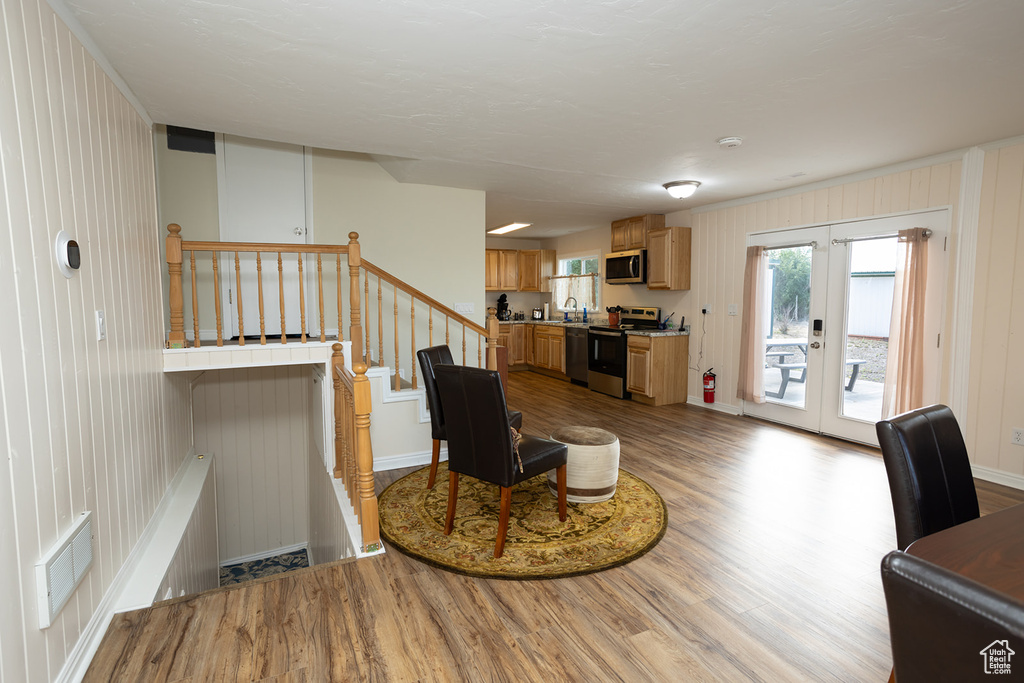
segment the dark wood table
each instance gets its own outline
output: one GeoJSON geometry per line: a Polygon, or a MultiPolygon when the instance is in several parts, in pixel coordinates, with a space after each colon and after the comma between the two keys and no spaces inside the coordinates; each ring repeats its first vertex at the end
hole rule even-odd
{"type": "Polygon", "coordinates": [[[1014,506],[927,536],[916,541],[907,548],[907,553],[921,558],[970,578],[979,583],[1024,601],[1024,503],[1014,506]]]}

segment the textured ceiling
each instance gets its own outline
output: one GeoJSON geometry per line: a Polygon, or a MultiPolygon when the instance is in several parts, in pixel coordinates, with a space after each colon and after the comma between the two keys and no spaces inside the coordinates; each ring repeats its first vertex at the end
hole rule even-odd
{"type": "Polygon", "coordinates": [[[604,225],[613,219],[645,212],[668,212],[806,183],[1024,133],[1024,3],[1019,0],[723,0],[717,1],[569,0],[336,0],[213,2],[194,0],[63,0],[157,122],[373,155],[399,181],[487,190],[487,228],[516,220],[535,224],[517,235],[536,239],[604,225]],[[660,184],[677,179],[700,179],[702,188],[690,200],[671,200],[660,184]],[[741,148],[723,151],[714,142],[725,135],[745,138],[741,148]]]}

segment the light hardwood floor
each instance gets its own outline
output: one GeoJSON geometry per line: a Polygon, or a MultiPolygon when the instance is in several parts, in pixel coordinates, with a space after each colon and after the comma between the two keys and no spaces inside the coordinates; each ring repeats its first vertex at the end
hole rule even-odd
{"type": "MultiPolygon", "coordinates": [[[[891,667],[885,607],[877,568],[883,555],[896,545],[885,471],[877,450],[687,405],[651,407],[618,400],[533,373],[512,374],[508,403],[524,412],[524,432],[544,435],[566,424],[597,425],[616,433],[621,440],[621,466],[648,481],[666,498],[670,528],[657,548],[629,565],[593,575],[556,581],[512,582],[466,578],[428,567],[391,550],[382,557],[312,568],[278,578],[173,601],[115,619],[87,677],[87,681],[618,681],[885,681],[891,667]]],[[[1024,492],[978,481],[983,514],[1024,501],[1024,492]]],[[[408,470],[378,474],[379,490],[408,470]]]]}

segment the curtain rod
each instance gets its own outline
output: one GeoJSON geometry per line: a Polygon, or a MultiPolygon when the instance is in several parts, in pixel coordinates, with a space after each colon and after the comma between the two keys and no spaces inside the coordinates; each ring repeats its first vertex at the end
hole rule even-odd
{"type": "Polygon", "coordinates": [[[549,279],[565,279],[570,278],[593,277],[599,277],[599,273],[589,273],[585,274],[573,275],[574,274],[566,275],[557,275],[549,276],[549,279]]]}
{"type": "MultiPolygon", "coordinates": [[[[831,244],[836,245],[856,242],[895,238],[899,236],[898,233],[891,233],[887,234],[864,237],[845,238],[839,239],[832,239],[831,244]]],[[[925,239],[929,238],[932,234],[932,229],[925,229],[924,234],[925,239]]]]}

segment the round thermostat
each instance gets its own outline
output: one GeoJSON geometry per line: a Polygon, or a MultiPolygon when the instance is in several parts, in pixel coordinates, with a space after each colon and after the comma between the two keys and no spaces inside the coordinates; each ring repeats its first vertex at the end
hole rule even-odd
{"type": "Polygon", "coordinates": [[[61,272],[65,277],[70,279],[81,266],[81,253],[78,243],[69,236],[66,232],[62,230],[57,234],[55,245],[58,266],[61,272]]]}

